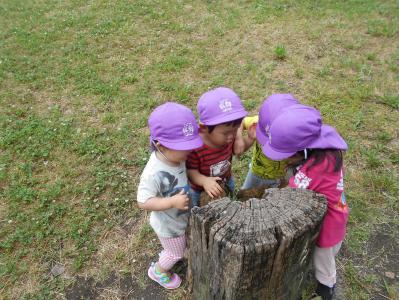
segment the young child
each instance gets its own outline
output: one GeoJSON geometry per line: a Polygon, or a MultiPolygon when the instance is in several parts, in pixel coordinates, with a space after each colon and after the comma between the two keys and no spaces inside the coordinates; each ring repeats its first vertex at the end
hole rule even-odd
{"type": "Polygon", "coordinates": [[[282,111],[274,119],[270,126],[268,139],[261,142],[263,151],[268,158],[275,160],[287,159],[289,164],[299,164],[296,174],[289,181],[289,187],[309,189],[326,196],[328,205],[327,212],[323,220],[320,232],[317,238],[313,261],[315,269],[315,276],[318,282],[316,292],[324,300],[332,298],[336,281],[336,271],[335,258],[340,248],[346,232],[346,227],[349,211],[344,194],[343,171],[343,158],[342,151],[347,149],[347,144],[333,127],[323,125],[320,113],[314,108],[298,104],[289,107],[282,111]]]}
{"type": "Polygon", "coordinates": [[[237,134],[237,140],[242,140],[243,146],[238,154],[240,154],[250,148],[255,141],[255,143],[251,163],[243,185],[240,189],[248,189],[261,186],[278,187],[281,181],[286,175],[286,161],[274,161],[267,158],[263,153],[260,144],[267,140],[269,128],[271,123],[278,114],[284,109],[292,105],[300,103],[290,94],[273,94],[266,99],[260,108],[259,116],[244,118],[243,123],[237,134]],[[246,137],[242,135],[242,130],[247,130],[248,134],[246,137]]]}
{"type": "Polygon", "coordinates": [[[186,172],[185,163],[187,157],[191,150],[202,146],[203,143],[198,133],[198,127],[194,114],[185,106],[170,101],[154,109],[148,120],[150,131],[150,140],[153,151],[141,176],[137,194],[137,200],[140,208],[151,211],[150,223],[157,235],[164,249],[160,254],[158,263],[152,263],[148,270],[148,276],[167,289],[174,289],[180,286],[181,280],[178,274],[168,272],[183,256],[186,245],[185,231],[187,226],[189,199],[187,195],[189,188],[186,172]]]}
{"type": "Polygon", "coordinates": [[[212,198],[219,197],[223,191],[222,187],[218,183],[218,181],[224,181],[231,192],[234,192],[234,182],[231,173],[231,163],[234,150],[234,145],[236,134],[242,120],[247,114],[238,95],[231,89],[224,87],[219,87],[203,94],[199,100],[197,106],[200,122],[200,128],[199,133],[204,143],[202,147],[195,150],[190,154],[186,163],[191,186],[191,199],[194,206],[198,206],[201,193],[204,190],[212,198]]]}

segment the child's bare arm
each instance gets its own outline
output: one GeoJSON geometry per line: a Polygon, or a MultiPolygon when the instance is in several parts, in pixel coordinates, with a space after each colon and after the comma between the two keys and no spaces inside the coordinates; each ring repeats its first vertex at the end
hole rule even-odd
{"type": "Polygon", "coordinates": [[[138,202],[138,206],[142,209],[153,211],[161,211],[166,210],[172,208],[176,208],[182,210],[187,210],[188,208],[189,203],[189,199],[186,193],[182,190],[177,194],[173,196],[169,197],[153,197],[149,199],[145,202],[144,203],[140,202],[138,202]]]}
{"type": "Polygon", "coordinates": [[[221,177],[209,177],[202,174],[197,170],[195,169],[188,169],[187,172],[190,181],[199,186],[202,186],[207,193],[212,198],[220,196],[223,192],[223,188],[216,182],[223,179],[219,178],[221,177]]]}
{"type": "Polygon", "coordinates": [[[242,122],[239,128],[238,128],[234,143],[233,152],[235,155],[239,157],[241,154],[245,152],[245,147],[246,145],[243,134],[243,124],[242,122]]]}
{"type": "Polygon", "coordinates": [[[236,139],[235,140],[234,147],[233,151],[236,156],[239,156],[248,150],[253,144],[256,138],[256,123],[250,126],[247,131],[247,136],[243,135],[244,125],[243,121],[242,123],[237,131],[236,139]]]}

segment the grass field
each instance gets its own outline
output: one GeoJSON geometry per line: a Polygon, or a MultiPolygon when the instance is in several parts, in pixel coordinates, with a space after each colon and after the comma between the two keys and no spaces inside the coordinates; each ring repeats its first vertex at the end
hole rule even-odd
{"type": "MultiPolygon", "coordinates": [[[[140,173],[149,155],[146,122],[150,111],[156,106],[171,99],[195,109],[196,101],[203,92],[217,86],[229,86],[239,94],[247,109],[254,114],[266,96],[279,92],[290,92],[304,103],[317,107],[322,113],[325,122],[333,125],[342,133],[350,148],[345,157],[346,173],[346,192],[351,211],[347,238],[339,259],[340,284],[347,299],[399,299],[399,188],[398,181],[399,145],[398,141],[399,115],[399,3],[395,1],[350,0],[326,1],[146,1],[26,1],[2,0],[0,7],[0,299],[41,299],[77,297],[111,299],[142,296],[181,299],[188,297],[187,287],[166,293],[147,280],[145,270],[159,249],[158,242],[147,223],[145,213],[139,211],[135,203],[136,189],[140,173]],[[63,266],[62,275],[55,276],[50,272],[54,266],[63,266]]],[[[250,153],[233,163],[239,184],[245,174],[250,153]]]]}

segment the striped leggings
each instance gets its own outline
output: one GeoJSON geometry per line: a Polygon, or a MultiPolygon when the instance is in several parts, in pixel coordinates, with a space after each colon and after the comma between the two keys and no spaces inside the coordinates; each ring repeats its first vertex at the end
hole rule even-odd
{"type": "Polygon", "coordinates": [[[159,255],[159,259],[158,263],[161,268],[167,271],[171,269],[177,262],[183,258],[185,247],[186,249],[186,239],[185,235],[169,238],[162,237],[158,237],[164,249],[163,249],[159,255]]]}

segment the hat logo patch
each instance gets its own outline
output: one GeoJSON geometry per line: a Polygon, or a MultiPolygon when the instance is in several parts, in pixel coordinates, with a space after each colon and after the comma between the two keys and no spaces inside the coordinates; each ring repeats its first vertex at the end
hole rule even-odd
{"type": "Polygon", "coordinates": [[[266,124],[264,128],[266,135],[270,136],[270,128],[269,124],[266,124]]]}
{"type": "Polygon", "coordinates": [[[183,127],[182,132],[183,130],[183,134],[187,137],[188,136],[192,136],[194,133],[194,128],[192,124],[193,123],[186,123],[183,127]]]}
{"type": "Polygon", "coordinates": [[[222,99],[219,103],[219,108],[220,108],[222,112],[227,112],[232,110],[232,103],[227,99],[222,99]]]}

